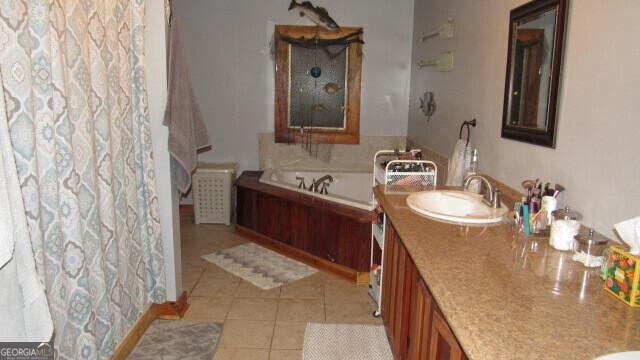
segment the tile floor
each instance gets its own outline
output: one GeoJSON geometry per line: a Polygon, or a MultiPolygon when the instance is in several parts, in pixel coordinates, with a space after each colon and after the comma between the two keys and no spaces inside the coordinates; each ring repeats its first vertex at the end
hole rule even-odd
{"type": "Polygon", "coordinates": [[[241,244],[249,241],[234,233],[234,226],[214,225],[195,225],[193,218],[183,213],[181,217],[183,287],[190,295],[190,307],[185,316],[186,320],[205,320],[223,323],[224,329],[214,360],[261,360],[300,359],[306,322],[320,322],[361,324],[381,324],[381,320],[373,317],[374,304],[368,295],[366,286],[358,286],[324,271],[271,290],[265,291],[204,260],[200,256],[241,244]]]}

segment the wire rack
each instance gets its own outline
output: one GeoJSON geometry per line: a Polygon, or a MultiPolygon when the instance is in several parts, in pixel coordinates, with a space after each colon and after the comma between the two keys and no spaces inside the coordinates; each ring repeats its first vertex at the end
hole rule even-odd
{"type": "MultiPolygon", "coordinates": [[[[411,187],[426,187],[435,186],[437,181],[437,166],[433,161],[409,159],[404,161],[396,158],[407,153],[403,151],[389,150],[380,150],[374,156],[374,167],[373,186],[380,185],[403,185],[399,191],[411,187]]],[[[385,255],[384,250],[384,245],[386,222],[386,215],[382,213],[382,224],[372,224],[371,257],[371,277],[369,293],[376,303],[378,308],[372,313],[375,318],[381,316],[381,286],[384,275],[384,269],[383,267],[385,255]],[[375,269],[373,264],[374,246],[376,242],[382,251],[380,264],[375,269]]],[[[374,195],[373,203],[378,204],[374,195]]],[[[389,188],[384,191],[392,191],[389,188]]]]}
{"type": "Polygon", "coordinates": [[[437,177],[437,168],[436,164],[430,161],[420,160],[393,160],[388,162],[385,171],[385,185],[392,185],[419,186],[435,186],[437,177]]]}

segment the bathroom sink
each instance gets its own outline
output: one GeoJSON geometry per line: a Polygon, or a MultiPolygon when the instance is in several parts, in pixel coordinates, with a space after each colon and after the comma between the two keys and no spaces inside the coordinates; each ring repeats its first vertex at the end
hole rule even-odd
{"type": "Polygon", "coordinates": [[[437,220],[441,220],[451,222],[473,224],[488,224],[501,222],[504,216],[508,213],[508,210],[502,203],[500,208],[495,209],[485,204],[482,200],[482,195],[463,191],[449,190],[441,190],[437,191],[428,191],[411,194],[406,200],[407,204],[411,209],[420,214],[437,220]]]}

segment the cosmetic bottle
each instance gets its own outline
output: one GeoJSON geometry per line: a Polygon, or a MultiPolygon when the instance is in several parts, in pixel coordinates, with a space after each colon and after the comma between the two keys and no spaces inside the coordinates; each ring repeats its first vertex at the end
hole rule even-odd
{"type": "MultiPolygon", "coordinates": [[[[477,149],[474,149],[470,165],[468,170],[466,176],[475,175],[479,174],[478,169],[478,154],[477,149]]],[[[476,178],[471,180],[467,188],[468,191],[475,193],[481,193],[481,184],[482,186],[481,180],[476,178]]]]}

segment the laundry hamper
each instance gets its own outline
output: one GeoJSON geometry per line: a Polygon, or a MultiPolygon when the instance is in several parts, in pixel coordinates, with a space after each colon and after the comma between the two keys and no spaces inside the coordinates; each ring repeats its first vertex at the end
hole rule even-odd
{"type": "Polygon", "coordinates": [[[233,194],[233,184],[237,167],[237,163],[199,163],[192,180],[192,185],[195,219],[196,224],[205,223],[216,223],[230,225],[232,218],[235,198],[233,194]]]}

